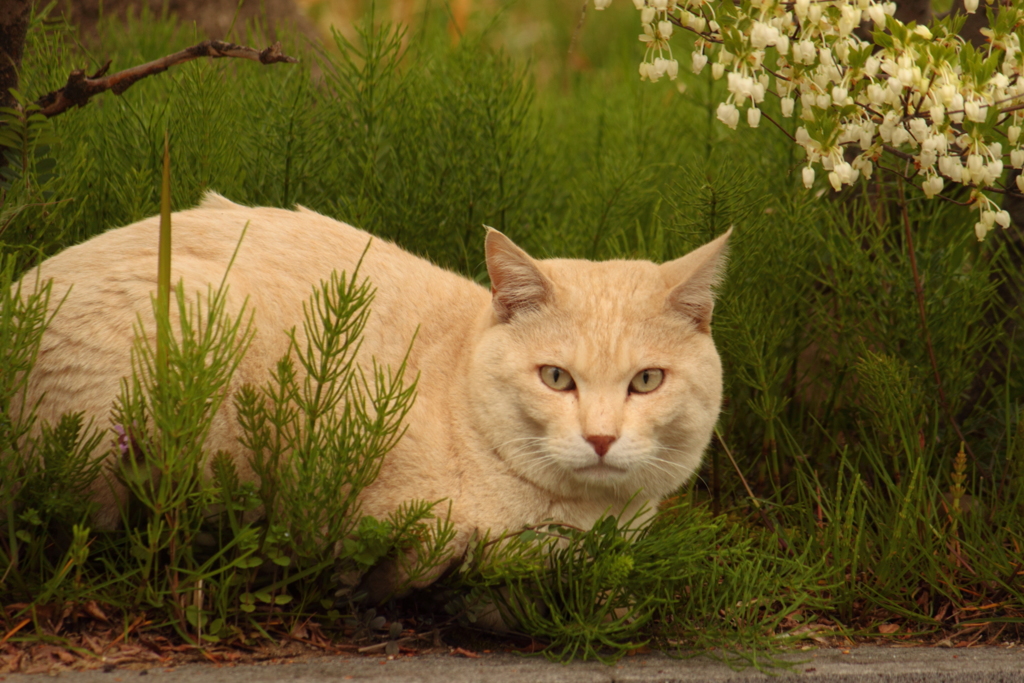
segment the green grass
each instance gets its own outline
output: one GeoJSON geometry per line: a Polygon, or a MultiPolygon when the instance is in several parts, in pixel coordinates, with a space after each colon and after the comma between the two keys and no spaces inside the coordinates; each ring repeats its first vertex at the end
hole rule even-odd
{"type": "MultiPolygon", "coordinates": [[[[638,83],[633,9],[618,6],[589,17],[577,48],[591,66],[579,71],[547,53],[533,64],[493,46],[508,39],[502,16],[480,24],[453,46],[442,11],[427,13],[402,34],[382,25],[356,42],[312,51],[286,39],[284,49],[302,63],[268,67],[232,60],[190,62],[51,120],[6,113],[8,176],[0,217],[5,285],[38,259],[100,232],[159,212],[164,130],[170,130],[175,210],[192,206],[211,188],[238,202],[279,206],[303,205],[365,228],[478,280],[484,279],[481,223],[500,228],[536,256],[674,258],[736,224],[729,275],[716,308],[714,332],[726,368],[726,404],[705,467],[647,531],[610,521],[591,532],[537,529],[485,547],[437,593],[467,620],[485,602],[500,604],[525,632],[551,643],[549,656],[614,658],[644,642],[660,647],[774,647],[784,623],[817,621],[844,635],[874,635],[883,620],[901,623],[900,634],[937,634],[987,622],[988,637],[1019,637],[1024,611],[1024,387],[1019,227],[976,243],[968,210],[910,195],[904,203],[887,177],[835,196],[829,189],[804,190],[797,176],[802,159],[783,133],[768,126],[729,132],[712,114],[722,87],[705,76],[681,75],[687,89],[638,83]],[[903,222],[910,222],[943,405],[923,332],[903,222]]],[[[1,449],[0,604],[97,600],[127,614],[146,611],[185,640],[239,639],[266,625],[274,604],[290,620],[313,614],[330,626],[377,621],[349,604],[351,577],[409,544],[451,533],[427,504],[416,504],[387,521],[320,509],[338,522],[333,539],[357,537],[335,559],[333,543],[317,542],[287,502],[315,494],[317,428],[336,434],[342,426],[304,424],[301,414],[319,414],[293,378],[296,361],[311,369],[326,357],[344,365],[345,344],[293,351],[267,387],[250,387],[241,398],[254,451],[264,453],[261,486],[241,485],[224,459],[217,459],[213,483],[198,475],[196,441],[167,443],[161,393],[185,396],[174,373],[199,373],[210,381],[195,406],[209,406],[247,337],[245,319],[224,320],[215,297],[184,312],[184,320],[204,321],[163,370],[139,347],[136,377],[119,403],[120,424],[152,425],[126,440],[144,455],[176,452],[182,470],[156,484],[136,471],[125,534],[100,534],[80,525],[90,507],[83,489],[95,474],[80,457],[100,433],[72,417],[49,427],[30,453],[22,437],[32,416],[12,410],[42,331],[44,285],[34,300],[0,299],[0,364],[1,449]],[[309,466],[279,480],[280,433],[293,434],[309,466]],[[221,519],[157,514],[154,498],[183,510],[222,505],[221,519]],[[249,522],[243,513],[262,503],[272,513],[265,522],[249,522]],[[75,495],[55,499],[45,493],[58,485],[75,495]]],[[[108,53],[118,70],[193,43],[191,32],[164,21],[105,30],[91,56],[70,41],[64,28],[35,19],[21,81],[27,100],[61,84],[71,68],[94,69],[108,53]]],[[[331,329],[372,305],[370,288],[350,273],[324,284],[314,326],[331,329]]],[[[343,482],[357,462],[379,459],[401,424],[368,417],[347,433],[371,435],[372,449],[349,448],[328,473],[343,482]]],[[[412,389],[400,377],[378,373],[371,385],[399,417],[412,389]]],[[[0,612],[8,629],[33,611],[0,612]]],[[[572,38],[565,26],[554,31],[560,47],[572,38]]],[[[443,558],[441,542],[422,550],[443,558]]]]}

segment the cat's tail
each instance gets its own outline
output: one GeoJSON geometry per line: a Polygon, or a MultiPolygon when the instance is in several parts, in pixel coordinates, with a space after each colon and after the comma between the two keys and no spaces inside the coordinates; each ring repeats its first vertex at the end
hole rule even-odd
{"type": "Polygon", "coordinates": [[[229,200],[220,194],[214,191],[208,191],[203,197],[198,207],[199,209],[222,210],[246,208],[229,200]]]}

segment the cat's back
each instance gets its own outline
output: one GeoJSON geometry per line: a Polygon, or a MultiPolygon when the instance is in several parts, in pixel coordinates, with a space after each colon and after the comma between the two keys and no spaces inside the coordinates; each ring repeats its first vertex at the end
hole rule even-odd
{"type": "MultiPolygon", "coordinates": [[[[398,364],[424,320],[469,321],[487,300],[486,289],[367,233],[306,209],[249,208],[211,193],[198,208],[172,214],[172,283],[183,280],[187,297],[194,301],[197,294],[205,299],[208,286],[228,285],[227,310],[235,315],[244,307],[253,313],[257,335],[240,370],[239,381],[265,382],[266,373],[287,349],[286,330],[302,327],[304,305],[318,284],[334,272],[352,274],[358,266],[359,279],[367,278],[376,291],[366,332],[367,347],[380,362],[398,364]]],[[[36,278],[53,281],[50,309],[56,312],[44,336],[30,388],[30,398],[46,397],[40,408],[40,417],[52,421],[69,410],[84,410],[103,424],[119,388],[120,378],[130,374],[130,355],[135,323],[140,320],[150,337],[153,333],[152,297],[156,289],[159,216],[104,233],[51,257],[22,278],[29,289],[36,278]]],[[[418,344],[442,332],[420,333],[418,344]]]]}

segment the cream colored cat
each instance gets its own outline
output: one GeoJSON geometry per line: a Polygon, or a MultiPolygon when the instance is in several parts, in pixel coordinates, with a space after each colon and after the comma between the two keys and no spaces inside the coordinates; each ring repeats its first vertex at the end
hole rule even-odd
{"type": "MultiPolygon", "coordinates": [[[[644,504],[653,504],[688,480],[698,468],[721,406],[721,364],[710,334],[714,287],[720,276],[728,234],[663,266],[644,261],[535,260],[493,229],[486,236],[486,259],[492,291],[375,238],[360,269],[377,289],[360,357],[399,366],[416,333],[409,361],[410,377],[419,374],[418,395],[407,420],[408,433],[386,457],[378,479],[361,494],[362,512],[382,518],[408,499],[450,500],[458,557],[472,533],[512,529],[549,520],[589,528],[603,513],[631,513],[644,504]]],[[[366,233],[303,208],[296,211],[244,207],[210,193],[200,207],[173,215],[173,281],[183,278],[188,292],[202,291],[221,280],[244,227],[249,227],[229,276],[229,305],[236,312],[246,296],[255,315],[256,338],[232,380],[232,390],[246,383],[265,384],[276,361],[288,351],[285,330],[302,327],[302,306],[316,284],[334,269],[351,273],[371,237],[366,233]]],[[[68,295],[46,332],[30,385],[30,401],[42,396],[39,418],[55,423],[63,412],[83,410],[106,428],[121,378],[129,372],[134,323],[141,314],[146,331],[154,331],[150,300],[155,289],[158,218],[152,218],[101,235],[52,257],[39,267],[42,277],[54,279],[53,303],[68,295]]],[[[242,476],[254,479],[238,440],[240,431],[230,399],[219,412],[206,446],[236,454],[242,476]]],[[[110,528],[118,523],[116,493],[105,484],[95,492],[102,505],[97,525],[110,528]]]]}

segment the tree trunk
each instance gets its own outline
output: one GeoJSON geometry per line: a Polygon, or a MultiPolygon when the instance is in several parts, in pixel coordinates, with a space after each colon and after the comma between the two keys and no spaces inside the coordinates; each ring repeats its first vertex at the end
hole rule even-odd
{"type": "Polygon", "coordinates": [[[0,107],[14,107],[15,101],[10,92],[10,88],[18,88],[18,74],[20,69],[30,14],[31,0],[1,0],[0,5],[0,107]]]}

